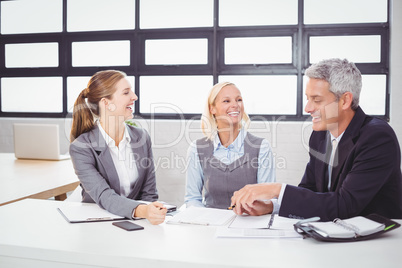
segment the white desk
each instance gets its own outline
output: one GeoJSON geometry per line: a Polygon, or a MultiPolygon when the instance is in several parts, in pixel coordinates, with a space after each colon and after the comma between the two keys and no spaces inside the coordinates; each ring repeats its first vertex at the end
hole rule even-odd
{"type": "Polygon", "coordinates": [[[0,267],[4,268],[13,267],[124,267],[172,267],[179,268],[200,267],[204,268],[223,267],[336,267],[400,267],[402,263],[402,255],[399,248],[402,243],[402,227],[373,240],[349,243],[329,243],[319,242],[312,239],[288,239],[248,238],[244,239],[230,238],[215,238],[215,227],[208,226],[163,224],[155,226],[151,225],[144,219],[136,222],[144,226],[145,230],[129,232],[114,226],[109,222],[70,224],[55,209],[61,205],[60,201],[26,199],[0,208],[0,267]]]}
{"type": "Polygon", "coordinates": [[[14,154],[8,153],[0,153],[0,206],[26,198],[30,198],[47,199],[51,197],[61,200],[66,199],[66,193],[75,189],[79,184],[79,180],[75,174],[71,160],[54,161],[30,160],[20,160],[15,158],[14,154]]]}

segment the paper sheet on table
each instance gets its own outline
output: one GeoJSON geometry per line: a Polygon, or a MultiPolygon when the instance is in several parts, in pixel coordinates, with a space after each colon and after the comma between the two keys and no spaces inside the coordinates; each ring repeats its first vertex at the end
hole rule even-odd
{"type": "Polygon", "coordinates": [[[300,220],[281,217],[276,215],[273,223],[270,229],[267,228],[271,215],[267,215],[257,216],[253,216],[245,215],[237,216],[228,227],[221,227],[217,228],[216,233],[216,237],[226,237],[249,238],[255,237],[270,238],[301,238],[302,236],[295,231],[293,225],[300,220]]]}
{"type": "MultiPolygon", "coordinates": [[[[267,215],[258,216],[242,215],[237,215],[236,217],[229,226],[231,228],[243,228],[248,229],[267,228],[271,215],[267,213],[267,215]]],[[[300,220],[281,217],[276,214],[271,228],[271,229],[284,230],[294,230],[293,225],[300,220]]]]}
{"type": "Polygon", "coordinates": [[[213,225],[215,226],[224,225],[231,221],[235,215],[232,210],[220,209],[209,208],[197,207],[189,207],[178,213],[174,215],[171,219],[167,221],[167,223],[180,224],[188,224],[209,225],[213,225]]]}
{"type": "Polygon", "coordinates": [[[236,228],[218,227],[216,230],[215,236],[219,238],[276,238],[302,238],[302,236],[293,230],[268,229],[242,229],[236,228]]]}

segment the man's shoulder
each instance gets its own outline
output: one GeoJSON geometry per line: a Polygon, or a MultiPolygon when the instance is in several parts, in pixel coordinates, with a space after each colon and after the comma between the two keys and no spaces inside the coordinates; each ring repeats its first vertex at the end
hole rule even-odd
{"type": "Polygon", "coordinates": [[[373,117],[368,117],[370,118],[367,118],[364,124],[360,130],[360,134],[363,135],[368,135],[372,136],[381,135],[390,135],[395,136],[394,130],[392,128],[387,122],[381,119],[373,117]]]}

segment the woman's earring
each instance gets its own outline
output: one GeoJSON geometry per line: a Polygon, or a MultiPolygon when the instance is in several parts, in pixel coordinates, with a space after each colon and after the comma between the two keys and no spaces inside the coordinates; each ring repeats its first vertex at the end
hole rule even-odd
{"type": "Polygon", "coordinates": [[[115,111],[116,107],[113,103],[108,105],[108,110],[112,112],[115,111]]]}

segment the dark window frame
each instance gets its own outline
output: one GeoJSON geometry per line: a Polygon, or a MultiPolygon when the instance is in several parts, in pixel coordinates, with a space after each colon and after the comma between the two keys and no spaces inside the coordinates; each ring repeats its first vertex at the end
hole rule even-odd
{"type": "MultiPolygon", "coordinates": [[[[390,81],[389,76],[390,56],[390,29],[389,25],[390,1],[388,0],[388,18],[386,23],[333,24],[317,25],[304,25],[304,0],[298,0],[298,25],[222,27],[218,26],[219,16],[219,0],[214,0],[214,22],[213,27],[181,28],[167,29],[139,29],[139,10],[140,0],[136,0],[135,29],[131,30],[80,32],[67,32],[67,0],[63,0],[63,31],[59,33],[15,34],[0,35],[0,79],[4,77],[46,77],[57,76],[63,78],[63,113],[55,113],[2,112],[0,95],[0,117],[59,118],[72,117],[68,112],[67,101],[67,77],[74,76],[91,76],[99,70],[112,69],[118,69],[135,78],[135,92],[141,102],[140,89],[140,76],[185,75],[208,75],[213,77],[213,84],[218,83],[218,75],[297,75],[297,106],[295,115],[252,114],[251,117],[257,120],[273,120],[280,118],[284,121],[303,121],[309,117],[303,114],[303,77],[305,69],[310,65],[309,58],[309,37],[314,36],[371,35],[381,35],[381,63],[356,63],[362,74],[386,74],[386,82],[385,115],[373,115],[389,121],[390,109],[390,81]],[[292,64],[244,64],[224,65],[224,38],[229,37],[266,37],[269,36],[292,36],[292,64]],[[204,38],[208,40],[208,63],[197,65],[145,65],[145,41],[152,39],[185,39],[204,38]],[[127,40],[131,41],[130,66],[78,67],[72,67],[72,43],[82,41],[110,41],[112,40],[127,40]],[[34,68],[5,68],[5,45],[17,43],[39,43],[41,42],[57,42],[59,46],[59,66],[50,68],[46,67],[34,68]]],[[[193,119],[200,118],[200,114],[147,114],[139,112],[139,103],[136,103],[134,113],[135,117],[147,119],[193,119]]]]}

